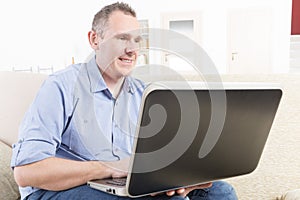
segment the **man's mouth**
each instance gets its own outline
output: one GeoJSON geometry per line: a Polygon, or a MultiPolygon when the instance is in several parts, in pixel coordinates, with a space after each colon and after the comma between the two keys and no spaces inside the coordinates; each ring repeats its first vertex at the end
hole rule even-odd
{"type": "Polygon", "coordinates": [[[123,62],[128,63],[132,63],[134,61],[132,59],[124,58],[119,58],[119,60],[121,60],[123,62]]]}

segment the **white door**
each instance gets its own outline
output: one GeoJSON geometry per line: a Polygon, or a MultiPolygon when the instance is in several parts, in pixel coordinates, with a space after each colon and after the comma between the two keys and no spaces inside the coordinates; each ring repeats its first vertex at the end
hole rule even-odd
{"type": "MultiPolygon", "coordinates": [[[[174,31],[183,35],[187,37],[197,43],[200,43],[201,33],[201,28],[200,30],[201,22],[201,11],[197,12],[185,12],[163,13],[161,16],[162,28],[174,31]]],[[[172,47],[173,43],[182,44],[180,51],[176,52],[178,55],[168,52],[162,52],[162,64],[169,67],[174,70],[181,73],[189,73],[195,70],[192,65],[188,63],[186,59],[187,59],[193,62],[193,59],[195,50],[190,47],[185,45],[185,38],[179,37],[168,41],[172,47]],[[179,56],[183,54],[189,57],[186,58],[179,56]]]]}
{"type": "Polygon", "coordinates": [[[245,74],[256,73],[267,73],[271,72],[271,13],[270,9],[266,8],[246,8],[242,9],[233,9],[229,11],[228,16],[228,73],[241,73],[245,74]]]}

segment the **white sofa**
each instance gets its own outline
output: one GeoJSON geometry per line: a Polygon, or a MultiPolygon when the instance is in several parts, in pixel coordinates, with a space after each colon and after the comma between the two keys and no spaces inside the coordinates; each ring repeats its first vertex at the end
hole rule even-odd
{"type": "MultiPolygon", "coordinates": [[[[278,199],[299,194],[300,182],[300,158],[299,154],[300,150],[300,93],[299,89],[300,85],[300,74],[296,75],[290,74],[276,74],[272,75],[222,75],[223,81],[258,81],[277,82],[282,83],[283,91],[283,97],[261,160],[257,169],[252,174],[233,178],[228,180],[236,189],[239,199],[245,200],[262,199],[278,199]],[[290,190],[295,190],[287,195],[283,195],[290,190]]],[[[19,199],[18,187],[14,181],[12,172],[9,166],[11,155],[11,144],[17,141],[18,126],[26,110],[32,101],[38,89],[47,75],[30,73],[0,72],[0,90],[1,94],[0,103],[0,199],[19,199]]],[[[199,77],[194,76],[190,76],[186,79],[193,80],[199,80],[199,77]]]]}

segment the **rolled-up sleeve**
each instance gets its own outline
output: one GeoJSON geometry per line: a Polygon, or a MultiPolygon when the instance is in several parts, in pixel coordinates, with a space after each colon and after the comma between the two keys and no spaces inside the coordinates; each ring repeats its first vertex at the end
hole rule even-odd
{"type": "Polygon", "coordinates": [[[31,163],[55,156],[56,150],[61,142],[61,137],[66,121],[65,103],[66,101],[64,94],[64,88],[54,76],[44,82],[37,95],[34,101],[27,112],[20,126],[19,133],[19,139],[17,143],[13,144],[13,153],[11,163],[12,167],[31,163]]]}

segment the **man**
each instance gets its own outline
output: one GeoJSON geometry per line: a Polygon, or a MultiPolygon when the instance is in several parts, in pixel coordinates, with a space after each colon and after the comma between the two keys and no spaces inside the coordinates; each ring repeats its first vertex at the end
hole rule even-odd
{"type": "MultiPolygon", "coordinates": [[[[87,186],[86,182],[93,179],[101,179],[109,177],[119,177],[126,176],[127,163],[126,158],[131,155],[132,137],[137,119],[139,107],[144,86],[142,82],[128,76],[135,65],[138,55],[137,48],[141,38],[138,33],[139,25],[135,13],[126,3],[116,3],[105,7],[95,15],[91,31],[88,34],[90,45],[95,51],[95,57],[87,63],[74,65],[49,77],[42,86],[29,110],[26,114],[20,128],[19,140],[13,147],[12,165],[15,177],[20,189],[22,199],[129,199],[114,196],[93,189],[87,186]]],[[[201,199],[201,195],[214,199],[237,199],[233,188],[225,182],[216,182],[212,184],[206,184],[195,187],[171,191],[164,195],[156,195],[140,198],[144,199],[182,199],[188,195],[193,199],[201,199]]]]}

